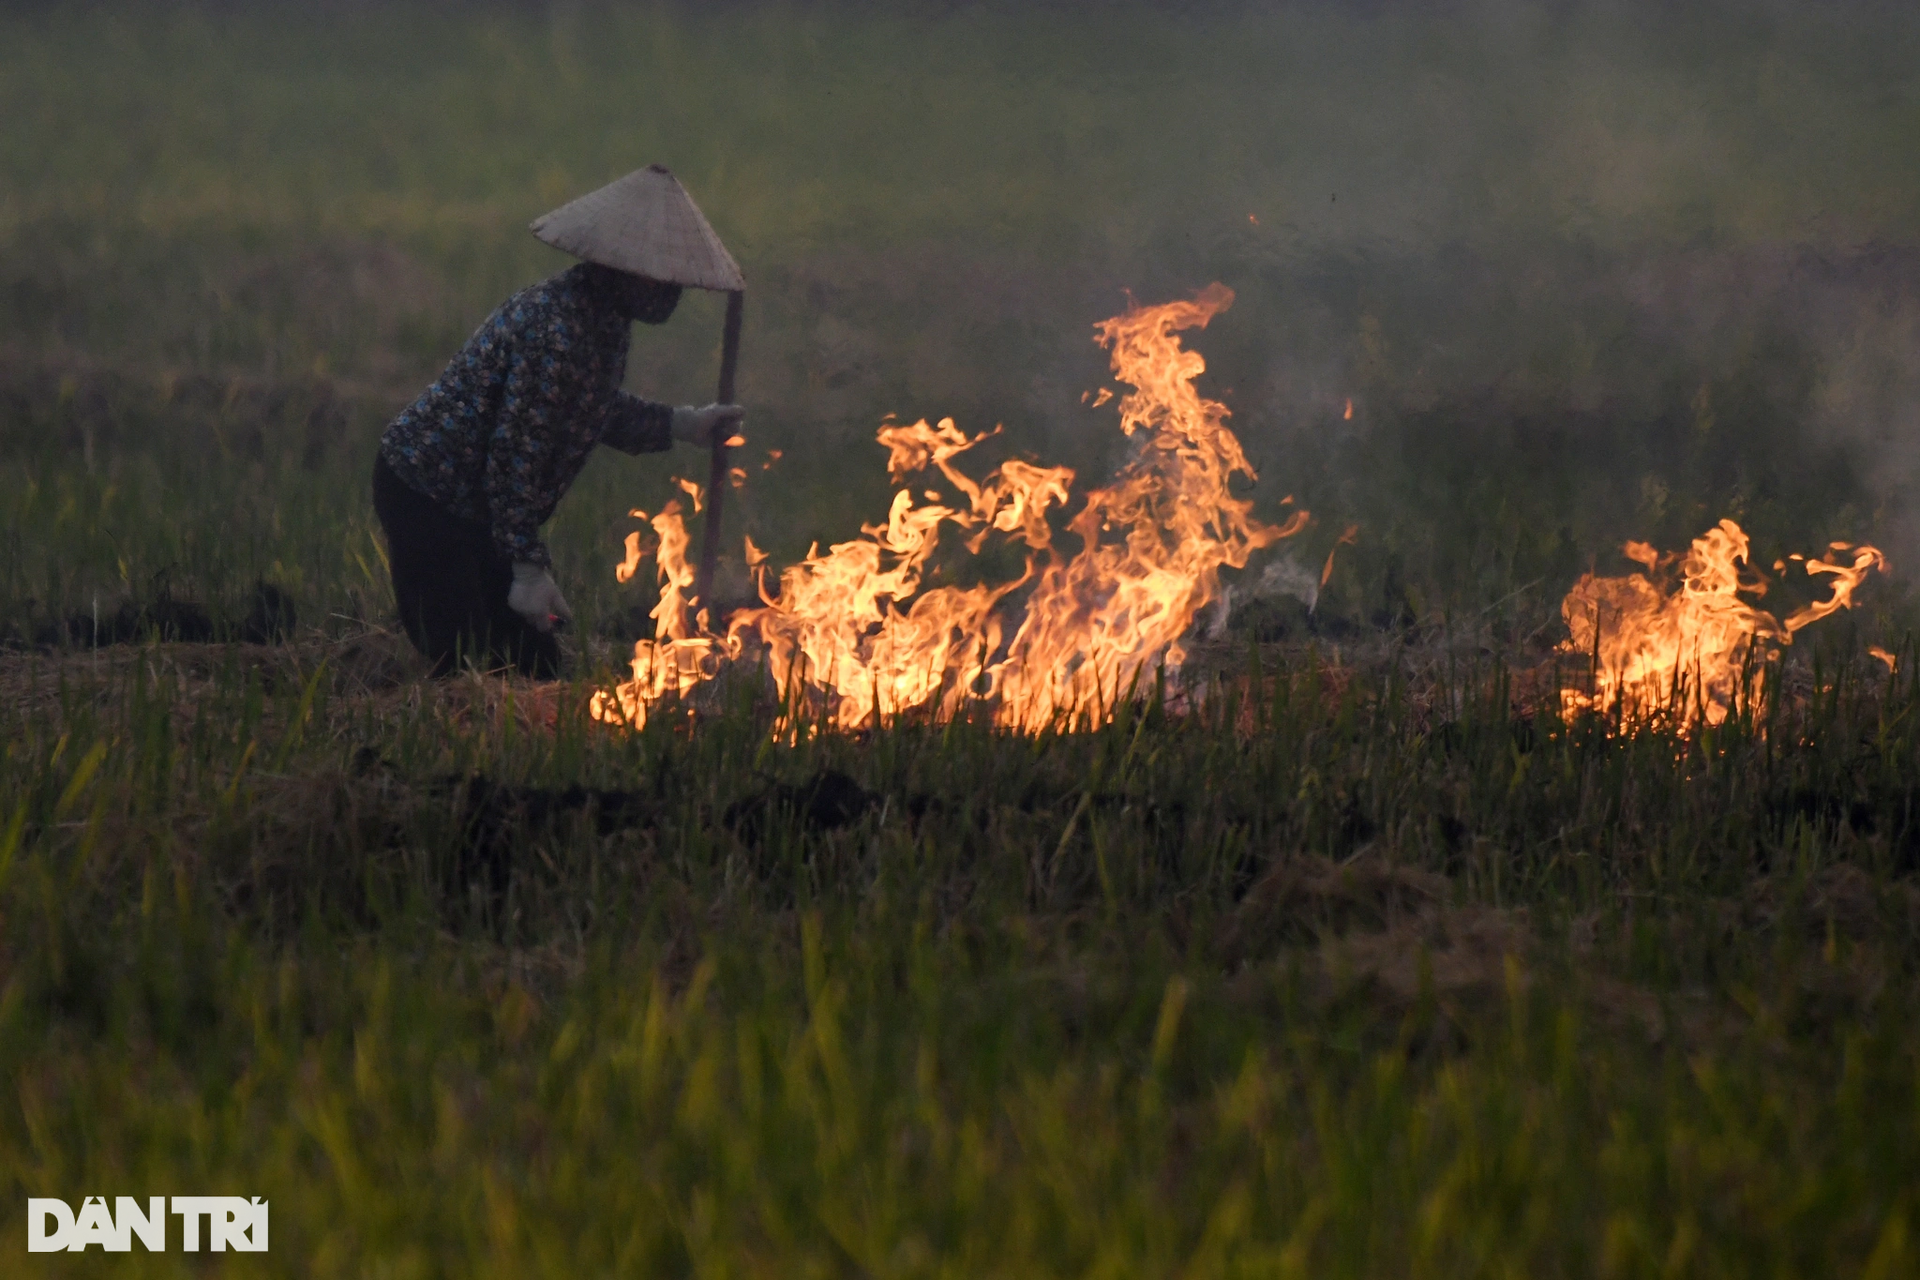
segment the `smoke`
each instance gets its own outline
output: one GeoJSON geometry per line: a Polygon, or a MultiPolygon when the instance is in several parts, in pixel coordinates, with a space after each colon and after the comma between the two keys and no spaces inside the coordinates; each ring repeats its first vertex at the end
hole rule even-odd
{"type": "MultiPolygon", "coordinates": [[[[1081,402],[1102,377],[1084,328],[1123,295],[1160,302],[1219,279],[1237,290],[1237,305],[1196,344],[1260,471],[1262,502],[1293,492],[1318,515],[1316,555],[1351,521],[1368,535],[1336,574],[1321,608],[1388,617],[1511,598],[1548,608],[1575,575],[1632,536],[1678,546],[1725,515],[1744,520],[1762,547],[1822,546],[1828,538],[1884,540],[1899,565],[1920,562],[1920,532],[1904,498],[1920,475],[1913,407],[1920,181],[1899,156],[1920,47],[1920,15],[1889,5],[1487,4],[1142,9],[1100,28],[1031,17],[1019,53],[984,79],[1021,122],[999,151],[995,190],[1037,193],[1071,170],[1076,185],[1058,223],[1025,239],[1059,244],[1044,256],[979,233],[857,256],[899,287],[891,315],[874,290],[827,291],[835,323],[819,325],[821,367],[871,369],[812,393],[856,408],[891,378],[888,407],[1008,422],[1007,444],[1102,475],[1121,459],[1109,419],[1081,402]],[[881,335],[927,334],[906,346],[881,335]]],[[[979,17],[926,18],[950,58],[988,30],[979,17]]],[[[947,168],[928,184],[952,195],[974,178],[947,168]]]]}

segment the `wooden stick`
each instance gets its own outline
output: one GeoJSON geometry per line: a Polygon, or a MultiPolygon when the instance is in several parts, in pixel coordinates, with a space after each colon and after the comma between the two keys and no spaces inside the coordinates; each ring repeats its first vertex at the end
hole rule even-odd
{"type": "MultiPolygon", "coordinates": [[[[721,534],[722,500],[728,478],[729,448],[722,438],[714,443],[706,499],[706,517],[704,537],[695,585],[695,608],[708,608],[708,626],[717,627],[722,620],[713,612],[710,591],[714,576],[721,534]]],[[[729,291],[723,335],[723,347],[716,402],[722,404],[734,404],[736,371],[744,300],[744,291],[729,291]]]]}

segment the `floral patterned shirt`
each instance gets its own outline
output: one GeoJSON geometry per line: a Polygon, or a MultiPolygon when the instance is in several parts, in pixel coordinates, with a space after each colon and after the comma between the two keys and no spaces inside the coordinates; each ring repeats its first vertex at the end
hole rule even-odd
{"type": "Polygon", "coordinates": [[[380,450],[397,477],[453,514],[489,525],[496,548],[512,560],[548,566],[552,560],[538,532],[599,443],[634,454],[670,448],[671,407],[637,398],[621,390],[630,339],[629,324],[591,284],[589,275],[578,265],[512,296],[490,316],[433,384],[386,428],[380,450]]]}

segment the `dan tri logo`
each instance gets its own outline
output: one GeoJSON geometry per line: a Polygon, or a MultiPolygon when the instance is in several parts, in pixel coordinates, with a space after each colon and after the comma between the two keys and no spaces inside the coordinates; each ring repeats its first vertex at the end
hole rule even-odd
{"type": "Polygon", "coordinates": [[[268,1248],[268,1203],[259,1197],[213,1196],[171,1196],[171,1215],[167,1197],[149,1197],[143,1204],[133,1197],[119,1196],[110,1211],[104,1197],[87,1197],[77,1212],[59,1198],[29,1198],[28,1203],[28,1252],[84,1251],[98,1244],[105,1252],[129,1252],[136,1237],[148,1252],[167,1251],[169,1215],[181,1219],[181,1247],[188,1252],[210,1251],[266,1252],[268,1248]]]}

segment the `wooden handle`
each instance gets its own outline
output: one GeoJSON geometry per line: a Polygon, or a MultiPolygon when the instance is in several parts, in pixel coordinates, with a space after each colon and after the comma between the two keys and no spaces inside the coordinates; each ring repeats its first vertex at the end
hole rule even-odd
{"type": "MultiPolygon", "coordinates": [[[[722,502],[728,476],[729,449],[723,438],[714,442],[706,497],[706,522],[695,586],[695,608],[709,608],[709,626],[717,627],[721,620],[712,612],[710,595],[721,536],[722,502]]],[[[723,335],[723,348],[716,403],[733,404],[744,299],[744,291],[729,291],[723,335]]]]}

